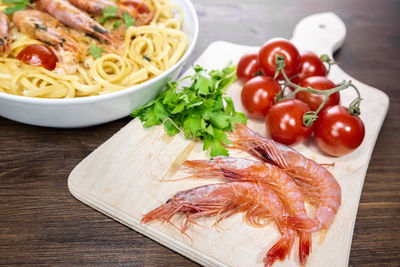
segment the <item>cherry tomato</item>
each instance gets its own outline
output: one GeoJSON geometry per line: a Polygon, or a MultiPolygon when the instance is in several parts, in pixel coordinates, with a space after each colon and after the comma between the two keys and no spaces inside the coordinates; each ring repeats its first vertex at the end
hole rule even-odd
{"type": "Polygon", "coordinates": [[[244,83],[246,82],[255,76],[255,75],[259,70],[259,68],[257,60],[258,54],[256,53],[252,53],[250,54],[246,54],[242,56],[237,66],[237,75],[240,82],[244,83]]]}
{"type": "Polygon", "coordinates": [[[150,11],[146,4],[139,0],[126,0],[121,2],[122,5],[129,6],[134,8],[140,13],[149,13],[150,11]]]}
{"type": "Polygon", "coordinates": [[[351,115],[346,107],[338,105],[322,110],[314,124],[314,134],[317,145],[323,151],[332,156],[341,156],[349,153],[359,147],[363,140],[365,135],[365,128],[361,119],[357,116],[351,115]]]}
{"type": "Polygon", "coordinates": [[[58,61],[57,57],[51,49],[44,45],[38,44],[31,44],[26,47],[17,55],[17,59],[27,64],[29,64],[35,66],[41,66],[49,70],[54,70],[56,66],[57,61],[58,61]]]}
{"type": "Polygon", "coordinates": [[[274,140],[287,145],[294,145],[302,142],[308,138],[312,133],[314,127],[306,127],[303,123],[303,114],[311,110],[308,105],[299,100],[293,99],[289,99],[277,103],[272,106],[267,114],[266,119],[266,127],[267,131],[271,137],[274,140]]]}
{"type": "Polygon", "coordinates": [[[280,92],[281,88],[280,84],[275,80],[271,77],[263,76],[256,76],[245,83],[242,89],[241,94],[241,100],[244,107],[251,116],[258,119],[264,119],[268,111],[273,104],[275,95],[280,92]]]}
{"type": "MultiPolygon", "coordinates": [[[[322,90],[326,90],[334,88],[336,86],[332,81],[325,77],[321,76],[314,76],[303,79],[305,80],[300,80],[299,85],[303,87],[310,87],[314,89],[322,90]]],[[[296,94],[295,98],[300,100],[306,103],[311,109],[311,110],[316,111],[323,101],[325,97],[324,95],[319,95],[307,92],[300,92],[296,94]]],[[[323,108],[334,105],[338,105],[340,101],[340,94],[341,93],[337,92],[331,95],[330,95],[326,103],[323,108]]]]}
{"type": "MultiPolygon", "coordinates": [[[[286,64],[284,70],[286,74],[289,78],[293,76],[299,72],[301,60],[300,55],[296,47],[292,43],[285,39],[276,38],[268,41],[262,46],[259,52],[258,56],[258,60],[261,70],[265,75],[273,77],[276,71],[276,67],[275,60],[276,54],[282,55],[285,59],[286,64]]],[[[281,73],[278,77],[278,79],[283,79],[281,73]]]]}
{"type": "Polygon", "coordinates": [[[293,83],[298,84],[299,81],[312,76],[326,76],[327,74],[327,70],[324,64],[321,60],[315,53],[308,51],[300,53],[301,59],[301,65],[300,70],[298,73],[292,80],[293,83]]]}

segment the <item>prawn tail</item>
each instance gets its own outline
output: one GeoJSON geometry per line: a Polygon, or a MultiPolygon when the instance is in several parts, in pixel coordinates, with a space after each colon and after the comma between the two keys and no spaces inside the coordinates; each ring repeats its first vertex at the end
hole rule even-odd
{"type": "Polygon", "coordinates": [[[298,230],[307,230],[310,232],[314,232],[309,230],[315,227],[315,222],[313,219],[309,218],[304,218],[293,216],[288,216],[287,219],[287,224],[288,224],[298,230]]]}
{"type": "Polygon", "coordinates": [[[300,233],[299,250],[299,260],[301,264],[301,265],[305,265],[308,257],[311,251],[312,240],[311,233],[307,232],[302,232],[300,233]]]}
{"type": "Polygon", "coordinates": [[[277,260],[283,260],[289,255],[294,242],[294,236],[288,235],[286,235],[281,238],[267,253],[264,259],[263,260],[265,266],[272,266],[273,263],[277,260]]]}
{"type": "Polygon", "coordinates": [[[142,223],[146,223],[150,222],[154,220],[161,219],[165,222],[165,221],[169,221],[172,217],[177,211],[176,209],[172,207],[171,203],[166,203],[155,209],[147,213],[142,217],[141,222],[142,223]]]}

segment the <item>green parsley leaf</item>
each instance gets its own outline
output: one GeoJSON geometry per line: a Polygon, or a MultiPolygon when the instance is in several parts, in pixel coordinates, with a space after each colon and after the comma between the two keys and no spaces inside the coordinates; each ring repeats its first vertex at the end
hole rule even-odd
{"type": "Polygon", "coordinates": [[[102,48],[98,47],[94,44],[90,44],[89,48],[87,52],[87,55],[91,55],[96,59],[100,58],[102,54],[103,53],[105,52],[102,48]]]}
{"type": "Polygon", "coordinates": [[[149,127],[162,124],[167,117],[168,119],[169,113],[163,108],[165,107],[161,104],[159,100],[155,100],[133,112],[131,116],[135,117],[139,117],[144,124],[144,127],[149,127]]]}
{"type": "Polygon", "coordinates": [[[30,0],[3,0],[2,3],[5,4],[23,5],[28,6],[26,5],[30,5],[30,0]]]}
{"type": "Polygon", "coordinates": [[[2,0],[2,3],[7,4],[29,4],[30,1],[28,0],[2,0]]]}
{"type": "Polygon", "coordinates": [[[211,157],[222,156],[229,156],[229,152],[228,151],[219,140],[214,138],[214,136],[208,135],[204,138],[204,141],[203,150],[207,150],[211,147],[210,155],[211,157]]]}
{"type": "Polygon", "coordinates": [[[178,133],[180,132],[179,128],[177,128],[173,122],[174,121],[168,120],[166,120],[164,124],[164,128],[167,133],[169,136],[173,136],[178,133]]]}
{"type": "Polygon", "coordinates": [[[122,20],[117,20],[115,23],[114,21],[113,28],[111,29],[116,30],[118,28],[120,28],[118,27],[122,24],[122,20]]]}
{"type": "Polygon", "coordinates": [[[225,129],[231,126],[230,125],[231,116],[223,114],[218,113],[214,113],[210,118],[210,120],[213,125],[214,126],[220,129],[225,129]]]}
{"type": "Polygon", "coordinates": [[[200,94],[207,95],[211,93],[210,90],[210,89],[214,87],[214,84],[212,79],[208,77],[203,76],[199,76],[197,80],[196,79],[195,88],[200,91],[199,92],[200,94]]]}
{"type": "Polygon", "coordinates": [[[202,123],[202,119],[200,115],[198,114],[193,114],[193,116],[189,117],[187,117],[183,123],[183,127],[186,137],[191,138],[199,135],[201,129],[202,123]]]}
{"type": "Polygon", "coordinates": [[[135,25],[135,18],[132,18],[127,12],[123,12],[123,19],[125,24],[127,28],[135,25]]]}
{"type": "Polygon", "coordinates": [[[10,15],[16,12],[25,9],[29,4],[30,6],[30,1],[28,0],[3,0],[2,3],[9,4],[14,4],[14,6],[7,7],[4,12],[6,15],[10,15]]]}
{"type": "Polygon", "coordinates": [[[100,21],[101,24],[104,24],[108,19],[113,18],[117,18],[118,16],[118,7],[116,6],[110,6],[103,9],[103,17],[100,21]]]}
{"type": "Polygon", "coordinates": [[[9,15],[10,15],[18,11],[23,10],[27,7],[25,6],[27,5],[20,4],[10,7],[6,8],[4,12],[4,14],[9,15]]]}
{"type": "Polygon", "coordinates": [[[173,136],[181,131],[187,139],[201,140],[204,142],[203,149],[209,150],[212,157],[220,155],[228,155],[228,151],[224,146],[230,143],[225,132],[232,130],[236,123],[241,123],[245,124],[247,120],[246,115],[235,111],[234,104],[231,98],[225,95],[225,88],[231,83],[236,80],[236,66],[229,66],[221,70],[214,70],[208,73],[201,66],[194,66],[195,73],[190,77],[186,77],[178,82],[168,81],[165,89],[156,99],[132,112],[131,116],[139,118],[143,123],[144,127],[149,127],[156,125],[164,124],[164,128],[168,135],[173,136]],[[190,78],[191,84],[188,86],[179,87],[180,83],[190,78]]]}

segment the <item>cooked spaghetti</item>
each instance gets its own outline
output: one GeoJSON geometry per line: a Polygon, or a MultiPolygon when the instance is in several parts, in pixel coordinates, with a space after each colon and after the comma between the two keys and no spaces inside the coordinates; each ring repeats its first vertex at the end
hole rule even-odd
{"type": "MultiPolygon", "coordinates": [[[[84,1],[72,0],[38,0],[23,9],[8,16],[0,15],[0,92],[23,96],[49,98],[68,98],[98,95],[117,91],[146,81],[162,73],[174,65],[184,54],[187,44],[186,37],[181,29],[183,14],[181,9],[165,0],[123,1],[101,0],[88,0],[84,1]],[[39,44],[48,48],[58,58],[53,69],[40,64],[35,64],[35,58],[30,55],[28,62],[20,59],[27,46],[39,44]],[[136,6],[130,3],[141,3],[136,6]]],[[[0,0],[0,13],[13,6],[0,0]]]]}

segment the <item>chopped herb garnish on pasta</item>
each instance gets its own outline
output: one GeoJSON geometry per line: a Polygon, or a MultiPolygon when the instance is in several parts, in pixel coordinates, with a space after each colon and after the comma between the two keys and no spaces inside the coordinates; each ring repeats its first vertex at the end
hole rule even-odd
{"type": "Polygon", "coordinates": [[[118,16],[118,7],[116,6],[110,6],[104,9],[103,10],[103,17],[100,21],[101,24],[104,24],[108,19],[113,18],[117,18],[118,16]]]}
{"type": "Polygon", "coordinates": [[[90,44],[87,54],[87,55],[91,55],[96,59],[100,58],[102,54],[103,53],[105,52],[102,48],[98,47],[94,44],[90,44]]]}
{"type": "Polygon", "coordinates": [[[16,4],[13,6],[7,7],[4,12],[6,15],[10,15],[16,12],[25,9],[29,4],[30,6],[30,1],[28,0],[3,0],[2,2],[5,4],[16,4]]]}
{"type": "Polygon", "coordinates": [[[28,5],[30,2],[30,0],[3,0],[1,1],[5,4],[24,4],[28,5]]]}
{"type": "Polygon", "coordinates": [[[117,20],[117,21],[113,23],[113,30],[117,29],[122,23],[122,20],[117,20]]]}
{"type": "Polygon", "coordinates": [[[228,151],[223,145],[229,143],[225,132],[231,131],[236,123],[246,123],[247,119],[243,113],[236,112],[231,98],[225,95],[225,90],[227,86],[236,80],[236,66],[228,66],[221,70],[214,70],[207,73],[201,66],[194,66],[195,74],[185,78],[178,82],[168,81],[166,90],[161,93],[157,98],[146,105],[132,112],[131,116],[139,118],[143,123],[144,127],[149,127],[164,124],[164,128],[168,135],[172,136],[182,131],[186,138],[191,139],[204,141],[203,149],[206,150],[210,149],[210,155],[213,157],[220,155],[228,155],[228,151]],[[191,85],[181,87],[180,81],[191,79],[191,85]]]}
{"type": "Polygon", "coordinates": [[[133,18],[126,12],[124,12],[123,15],[123,19],[125,24],[127,28],[135,25],[135,18],[133,18]]]}

